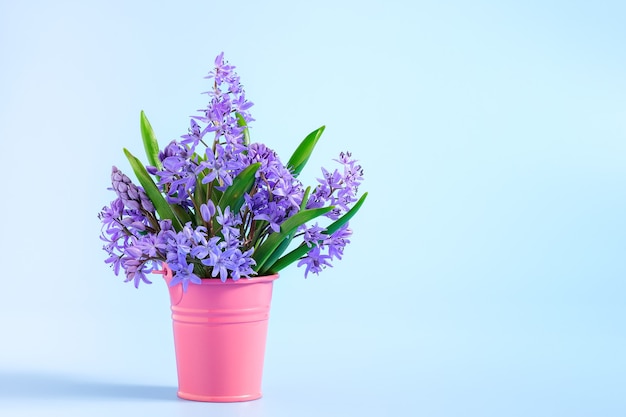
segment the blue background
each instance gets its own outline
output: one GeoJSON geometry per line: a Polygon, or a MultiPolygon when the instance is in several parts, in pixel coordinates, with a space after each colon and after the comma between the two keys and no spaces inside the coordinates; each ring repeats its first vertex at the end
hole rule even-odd
{"type": "Polygon", "coordinates": [[[0,253],[2,280],[0,310],[0,413],[10,415],[292,416],[399,415],[452,416],[626,416],[626,263],[626,197],[624,189],[626,174],[626,8],[623,2],[541,1],[496,2],[327,1],[311,2],[275,1],[77,2],[0,2],[0,156],[3,172],[0,253]],[[318,277],[303,278],[303,270],[291,266],[275,284],[264,376],[264,399],[229,405],[186,402],[175,398],[176,378],[168,296],[162,281],[138,290],[114,276],[104,263],[97,212],[113,198],[107,189],[112,164],[130,172],[121,147],[140,153],[139,112],[145,110],[162,144],[187,132],[188,116],[205,105],[206,73],[221,50],[237,68],[253,106],[253,140],[266,142],[286,160],[304,135],[323,124],[328,126],[303,178],[309,184],[341,150],[351,150],[364,166],[369,200],[352,223],[355,235],[341,262],[318,277]]]}

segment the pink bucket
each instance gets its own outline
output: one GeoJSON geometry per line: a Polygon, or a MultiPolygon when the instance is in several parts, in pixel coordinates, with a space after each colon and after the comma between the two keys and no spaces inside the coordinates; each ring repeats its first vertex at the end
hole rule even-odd
{"type": "Polygon", "coordinates": [[[189,400],[217,402],[232,402],[253,400],[262,397],[261,385],[269,314],[273,284],[278,275],[222,281],[218,279],[203,279],[201,285],[190,284],[184,293],[181,285],[169,286],[173,272],[164,264],[164,275],[170,294],[179,388],[178,397],[189,400]]]}

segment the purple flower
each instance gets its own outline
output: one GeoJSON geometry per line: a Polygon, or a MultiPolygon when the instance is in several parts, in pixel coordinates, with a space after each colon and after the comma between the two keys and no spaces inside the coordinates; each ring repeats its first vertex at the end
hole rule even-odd
{"type": "Polygon", "coordinates": [[[332,266],[329,261],[331,260],[330,256],[323,254],[318,246],[313,246],[311,250],[307,254],[307,255],[300,260],[297,265],[299,267],[303,265],[307,266],[306,267],[305,272],[305,278],[307,277],[309,272],[314,272],[312,273],[318,274],[327,266],[332,266]]]}
{"type": "Polygon", "coordinates": [[[126,252],[126,256],[123,261],[123,267],[126,273],[126,282],[133,281],[135,288],[138,288],[140,282],[143,282],[147,284],[153,283],[146,277],[146,273],[150,273],[152,269],[146,266],[141,254],[139,256],[135,256],[136,252],[131,250],[130,252],[126,252]]]}
{"type": "Polygon", "coordinates": [[[253,249],[250,249],[242,253],[239,249],[235,249],[235,250],[231,252],[230,258],[229,260],[231,264],[230,267],[231,271],[230,275],[233,280],[237,280],[243,276],[248,277],[254,274],[253,267],[256,263],[252,257],[253,249]]]}
{"type": "Polygon", "coordinates": [[[146,234],[140,238],[137,242],[135,246],[141,250],[147,257],[152,259],[156,259],[164,257],[167,245],[165,241],[159,237],[159,235],[150,234],[146,234]]]}
{"type": "Polygon", "coordinates": [[[339,229],[324,241],[323,245],[328,248],[328,253],[331,259],[335,258],[342,259],[344,247],[351,241],[348,239],[352,234],[352,230],[348,228],[349,223],[346,223],[339,229]]]}
{"type": "Polygon", "coordinates": [[[156,175],[160,178],[158,184],[161,190],[167,194],[167,199],[169,203],[178,204],[185,206],[190,206],[189,198],[195,189],[196,181],[195,170],[197,165],[191,159],[192,153],[189,148],[173,140],[164,150],[159,153],[159,158],[162,164],[162,169],[156,171],[156,175]]]}
{"type": "Polygon", "coordinates": [[[221,247],[224,245],[215,244],[208,247],[208,257],[201,261],[203,265],[210,266],[212,269],[211,276],[215,277],[219,275],[222,282],[227,280],[229,273],[229,269],[232,269],[232,263],[229,258],[236,249],[227,249],[223,251],[221,247]]]}
{"type": "Polygon", "coordinates": [[[124,174],[113,165],[111,178],[113,189],[124,204],[128,208],[150,212],[154,212],[154,207],[151,201],[147,196],[142,188],[137,186],[124,174]]]}
{"type": "Polygon", "coordinates": [[[325,189],[331,190],[338,189],[342,187],[343,179],[341,175],[336,168],[332,173],[328,171],[322,167],[323,177],[317,180],[319,181],[325,189]]]}
{"type": "Polygon", "coordinates": [[[198,276],[194,274],[194,264],[188,264],[186,258],[179,254],[178,261],[177,263],[173,263],[173,265],[169,265],[173,272],[173,278],[169,285],[174,286],[180,283],[183,287],[183,291],[187,292],[187,288],[190,282],[196,284],[201,284],[201,280],[198,276]]]}
{"type": "Polygon", "coordinates": [[[338,219],[342,214],[349,210],[349,206],[358,200],[357,196],[358,188],[363,178],[363,172],[361,166],[351,157],[351,153],[347,152],[341,152],[339,159],[334,159],[343,166],[342,170],[336,169],[331,172],[322,167],[323,177],[318,179],[319,184],[312,193],[307,204],[307,208],[317,208],[329,205],[336,207],[325,216],[334,220],[338,219]]]}
{"type": "Polygon", "coordinates": [[[213,202],[214,201],[209,200],[206,204],[202,204],[200,207],[200,211],[202,219],[207,223],[211,221],[216,212],[216,208],[213,202]]]}
{"type": "MultiPolygon", "coordinates": [[[[117,276],[122,268],[126,276],[126,281],[133,281],[137,287],[140,282],[150,283],[145,274],[152,271],[146,263],[151,260],[151,253],[148,242],[152,240],[158,245],[154,236],[147,232],[154,230],[146,217],[149,213],[137,209],[125,207],[122,197],[118,197],[109,207],[104,207],[99,215],[103,225],[101,238],[105,243],[103,248],[109,255],[104,263],[110,264],[117,276]]],[[[132,187],[123,188],[128,181],[115,177],[115,188],[125,197],[123,193],[132,187]]],[[[135,199],[134,195],[130,195],[129,199],[135,199]]]]}
{"type": "Polygon", "coordinates": [[[258,214],[255,215],[255,220],[264,220],[269,222],[270,228],[275,232],[280,232],[280,224],[285,220],[286,216],[286,212],[285,208],[274,201],[270,201],[267,205],[263,210],[257,210],[258,214]]]}
{"type": "Polygon", "coordinates": [[[194,172],[195,166],[191,161],[180,156],[173,155],[165,157],[162,161],[163,168],[156,173],[160,178],[159,185],[163,191],[167,193],[168,198],[168,202],[176,204],[186,203],[189,198],[195,189],[196,181],[196,177],[194,172]]]}
{"type": "Polygon", "coordinates": [[[243,243],[239,240],[240,232],[238,227],[241,223],[239,216],[230,211],[230,207],[226,207],[223,213],[219,206],[217,209],[217,215],[215,218],[218,224],[222,227],[220,231],[224,239],[225,247],[232,248],[239,248],[243,243]]]}
{"type": "Polygon", "coordinates": [[[235,161],[229,161],[223,147],[217,145],[215,152],[210,149],[206,149],[206,159],[202,162],[200,164],[197,170],[198,173],[204,170],[208,170],[208,172],[202,180],[202,184],[206,184],[213,181],[217,178],[220,186],[228,186],[232,185],[233,178],[233,168],[238,168],[239,164],[235,161]]]}
{"type": "Polygon", "coordinates": [[[108,230],[119,227],[118,220],[122,216],[124,209],[124,204],[122,200],[118,196],[108,207],[104,206],[99,216],[98,216],[102,223],[104,228],[108,230]]]}
{"type": "Polygon", "coordinates": [[[215,67],[206,78],[214,80],[213,89],[205,93],[211,98],[207,108],[200,110],[204,115],[196,116],[192,118],[208,125],[202,130],[201,135],[214,131],[214,143],[226,144],[225,150],[228,155],[235,155],[244,151],[243,140],[243,128],[239,126],[236,114],[240,114],[247,123],[253,120],[247,110],[254,104],[246,100],[244,91],[240,83],[240,78],[234,70],[235,66],[227,65],[222,53],[215,58],[215,67]]]}
{"type": "Polygon", "coordinates": [[[192,153],[202,140],[204,136],[207,132],[201,129],[201,128],[194,119],[190,119],[190,126],[188,134],[181,136],[182,140],[181,143],[189,146],[190,152],[192,153]]]}
{"type": "Polygon", "coordinates": [[[261,163],[260,168],[257,173],[258,179],[254,195],[246,198],[246,203],[254,215],[254,219],[267,221],[272,231],[278,232],[283,221],[299,211],[299,207],[304,194],[302,185],[282,163],[274,151],[262,144],[254,143],[249,146],[245,164],[261,163]]]}
{"type": "Polygon", "coordinates": [[[324,234],[326,228],[320,227],[317,223],[313,226],[309,227],[304,226],[304,230],[303,237],[304,242],[310,247],[319,245],[319,242],[323,242],[328,236],[324,234]]]}

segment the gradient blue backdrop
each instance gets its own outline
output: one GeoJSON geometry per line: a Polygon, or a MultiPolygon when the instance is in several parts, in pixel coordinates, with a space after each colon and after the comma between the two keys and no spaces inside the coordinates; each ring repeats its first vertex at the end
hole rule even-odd
{"type": "Polygon", "coordinates": [[[626,7],[619,1],[424,2],[420,1],[195,1],[157,2],[91,1],[18,2],[0,1],[0,159],[4,177],[1,196],[0,415],[302,416],[391,415],[458,416],[626,416],[626,264],[626,163],[626,7]],[[176,377],[167,294],[162,282],[136,290],[115,277],[103,262],[96,212],[113,198],[107,188],[111,164],[130,172],[121,147],[140,153],[139,112],[145,109],[162,143],[185,134],[189,116],[205,104],[206,79],[214,56],[221,52],[236,66],[254,107],[253,138],[274,147],[286,159],[306,133],[324,124],[328,127],[303,179],[310,182],[339,151],[351,150],[365,168],[368,202],[353,223],[354,237],[342,263],[307,281],[295,266],[285,271],[275,285],[262,400],[243,404],[222,405],[185,402],[175,398],[176,377]]]}

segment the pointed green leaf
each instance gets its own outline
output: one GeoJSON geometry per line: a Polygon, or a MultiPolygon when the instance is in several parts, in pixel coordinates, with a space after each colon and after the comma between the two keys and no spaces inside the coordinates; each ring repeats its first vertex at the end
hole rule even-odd
{"type": "MultiPolygon", "coordinates": [[[[276,261],[267,271],[270,271],[276,273],[305,255],[311,249],[304,243],[303,243],[295,249],[276,261]]],[[[339,219],[329,225],[325,233],[330,235],[338,230],[352,218],[358,211],[369,193],[365,192],[353,207],[339,219]]]]}
{"type": "Polygon", "coordinates": [[[239,128],[240,127],[244,127],[243,132],[243,142],[245,146],[248,146],[250,142],[249,128],[247,127],[247,123],[244,118],[241,114],[237,112],[236,115],[237,120],[239,128]]]}
{"type": "Polygon", "coordinates": [[[244,194],[250,191],[255,181],[255,175],[260,167],[260,163],[256,163],[248,166],[233,179],[232,185],[225,190],[220,199],[218,205],[223,211],[226,207],[230,207],[231,212],[238,213],[242,206],[244,201],[244,194]]]}
{"type": "Polygon", "coordinates": [[[135,174],[154,206],[161,219],[170,219],[176,231],[182,230],[182,226],[179,220],[175,215],[172,209],[158,189],[156,185],[140,160],[133,155],[124,147],[124,152],[129,161],[132,168],[135,174]]]}
{"type": "MultiPolygon", "coordinates": [[[[294,230],[288,235],[272,253],[265,263],[264,262],[263,270],[259,271],[259,275],[265,275],[265,273],[271,269],[273,265],[283,254],[287,249],[291,243],[295,234],[296,230],[294,230]]],[[[305,190],[302,201],[300,205],[300,211],[305,210],[306,205],[308,201],[311,189],[310,185],[305,190]]]]}
{"type": "Polygon", "coordinates": [[[300,174],[310,157],[316,144],[324,130],[326,126],[322,126],[309,134],[300,144],[288,162],[287,167],[292,170],[293,175],[296,177],[300,174]]]}
{"type": "Polygon", "coordinates": [[[219,190],[217,190],[214,186],[211,190],[211,194],[207,197],[209,198],[213,201],[216,206],[216,208],[218,204],[221,199],[223,192],[219,190]]]}
{"type": "Polygon", "coordinates": [[[194,205],[196,209],[196,224],[202,224],[203,220],[199,209],[202,205],[207,203],[207,196],[206,185],[201,183],[201,177],[197,175],[196,179],[196,183],[195,190],[192,196],[194,205]]]}
{"type": "Polygon", "coordinates": [[[263,264],[263,268],[258,271],[258,275],[268,275],[268,271],[272,270],[272,266],[275,264],[282,254],[286,251],[293,239],[294,232],[293,232],[287,236],[271,254],[268,258],[263,264]]]}
{"type": "Polygon", "coordinates": [[[353,207],[341,217],[334,222],[329,225],[326,229],[327,229],[325,233],[330,234],[335,232],[341,228],[347,222],[354,217],[354,216],[359,210],[363,204],[368,195],[366,191],[353,207]]]}
{"type": "Polygon", "coordinates": [[[143,143],[146,154],[150,165],[161,169],[161,163],[158,157],[159,153],[159,146],[155,135],[152,127],[145,114],[142,109],[140,116],[140,125],[143,143]]]}
{"type": "Polygon", "coordinates": [[[301,225],[315,218],[328,212],[335,207],[331,207],[311,209],[300,211],[283,222],[280,227],[280,231],[276,233],[272,233],[253,253],[253,257],[256,262],[256,266],[255,268],[257,271],[262,270],[264,264],[270,257],[273,252],[289,234],[295,230],[301,225]]]}
{"type": "Polygon", "coordinates": [[[183,225],[191,221],[191,215],[185,208],[180,205],[176,204],[170,204],[170,206],[175,215],[183,225]]]}

